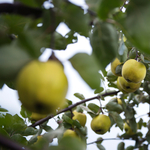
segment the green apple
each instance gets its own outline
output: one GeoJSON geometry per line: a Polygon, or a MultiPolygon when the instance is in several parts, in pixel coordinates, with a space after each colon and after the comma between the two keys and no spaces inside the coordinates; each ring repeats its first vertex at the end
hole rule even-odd
{"type": "Polygon", "coordinates": [[[113,74],[117,76],[121,76],[121,73],[117,73],[116,70],[117,66],[122,64],[118,58],[114,58],[116,59],[111,63],[111,70],[113,74]]]}
{"type": "Polygon", "coordinates": [[[63,106],[66,100],[65,97],[67,93],[68,87],[68,83],[62,64],[59,62],[54,60],[50,60],[46,62],[41,62],[37,60],[34,60],[29,63],[25,66],[23,67],[18,76],[16,86],[18,91],[19,99],[22,103],[23,106],[30,111],[33,112],[41,114],[46,114],[55,113],[57,109],[63,106]]]}
{"type": "Polygon", "coordinates": [[[110,118],[107,116],[103,114],[99,114],[99,115],[93,118],[91,122],[91,129],[97,134],[104,134],[109,130],[111,123],[110,118]]]}
{"type": "Polygon", "coordinates": [[[127,93],[122,87],[120,84],[119,79],[121,77],[118,77],[117,80],[117,86],[119,90],[125,94],[127,93]]]}
{"type": "Polygon", "coordinates": [[[71,118],[74,120],[80,121],[78,122],[83,126],[85,126],[86,120],[87,119],[85,114],[80,112],[74,111],[73,110],[73,115],[75,115],[71,118]]]}
{"type": "Polygon", "coordinates": [[[129,135],[131,135],[135,134],[132,130],[130,126],[129,126],[127,122],[125,122],[124,127],[125,132],[129,135]]]}
{"type": "Polygon", "coordinates": [[[129,82],[138,83],[139,83],[145,78],[146,74],[146,68],[144,64],[135,60],[136,59],[130,59],[128,60],[124,63],[124,64],[122,68],[122,75],[125,80],[129,82]]]}
{"type": "Polygon", "coordinates": [[[37,121],[46,117],[48,115],[42,114],[40,114],[32,112],[32,113],[29,119],[33,121],[37,121]]]}
{"type": "Polygon", "coordinates": [[[128,82],[122,77],[118,77],[119,79],[118,80],[122,89],[126,92],[129,93],[134,92],[140,87],[141,83],[141,82],[138,83],[128,82]]]}
{"type": "Polygon", "coordinates": [[[63,137],[78,137],[75,131],[70,129],[68,129],[64,132],[63,137]]]}

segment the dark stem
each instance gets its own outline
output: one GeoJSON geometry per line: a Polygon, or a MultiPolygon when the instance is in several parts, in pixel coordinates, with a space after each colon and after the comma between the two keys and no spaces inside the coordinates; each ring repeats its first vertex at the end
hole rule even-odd
{"type": "Polygon", "coordinates": [[[136,56],[135,60],[139,59],[138,58],[138,51],[136,49],[136,56]]]}
{"type": "Polygon", "coordinates": [[[35,8],[24,5],[20,3],[13,3],[15,4],[7,3],[1,3],[0,6],[0,14],[16,14],[24,16],[31,16],[35,18],[38,18],[42,16],[42,9],[38,8],[35,8]]]}
{"type": "Polygon", "coordinates": [[[120,91],[114,91],[112,92],[107,92],[103,94],[93,97],[86,99],[85,99],[74,104],[69,106],[69,107],[66,108],[61,110],[56,114],[54,115],[50,115],[38,121],[31,125],[30,126],[30,127],[34,127],[43,123],[46,121],[47,121],[55,116],[67,111],[70,110],[75,107],[83,103],[96,99],[100,99],[102,97],[111,95],[115,95],[120,91]]]}
{"type": "Polygon", "coordinates": [[[0,146],[3,146],[12,150],[29,150],[31,149],[26,148],[23,146],[5,137],[1,135],[0,136],[0,146]]]}
{"type": "Polygon", "coordinates": [[[50,26],[52,30],[50,31],[52,31],[51,34],[50,49],[51,47],[52,51],[55,47],[55,37],[54,32],[56,28],[56,22],[54,21],[56,21],[55,17],[56,19],[55,13],[53,9],[50,9],[50,13],[51,17],[53,20],[53,22],[52,20],[50,26]]]}

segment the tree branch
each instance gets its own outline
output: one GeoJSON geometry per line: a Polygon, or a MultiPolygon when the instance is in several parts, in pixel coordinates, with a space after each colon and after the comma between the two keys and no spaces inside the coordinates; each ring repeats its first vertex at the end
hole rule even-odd
{"type": "Polygon", "coordinates": [[[69,106],[69,107],[66,108],[61,110],[56,114],[54,115],[50,115],[38,121],[31,125],[30,126],[30,127],[34,127],[41,124],[50,119],[57,115],[72,109],[73,108],[83,103],[96,99],[100,99],[102,97],[111,95],[115,95],[120,91],[114,91],[112,92],[107,92],[103,94],[93,97],[86,99],[85,99],[74,104],[69,106]]]}
{"type": "Polygon", "coordinates": [[[3,146],[8,148],[12,150],[31,150],[27,148],[26,148],[23,146],[13,141],[12,140],[5,137],[1,135],[0,136],[0,146],[3,146]]]}
{"type": "Polygon", "coordinates": [[[101,142],[105,140],[135,140],[133,139],[126,139],[114,138],[108,138],[104,139],[100,139],[86,144],[89,145],[96,143],[101,142]]]}
{"type": "Polygon", "coordinates": [[[13,3],[15,4],[7,3],[1,3],[0,6],[0,14],[4,13],[9,14],[16,14],[24,16],[33,16],[34,18],[38,18],[42,16],[42,9],[38,8],[34,8],[24,5],[20,3],[13,3]]]}

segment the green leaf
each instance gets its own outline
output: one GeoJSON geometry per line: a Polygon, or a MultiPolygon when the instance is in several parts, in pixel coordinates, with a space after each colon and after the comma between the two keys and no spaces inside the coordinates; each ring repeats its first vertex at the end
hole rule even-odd
{"type": "Polygon", "coordinates": [[[97,105],[93,103],[89,103],[88,106],[88,108],[94,112],[95,113],[97,113],[100,109],[101,108],[97,105]]]}
{"type": "Polygon", "coordinates": [[[117,150],[124,150],[125,143],[124,142],[120,142],[117,147],[117,150]]]}
{"type": "Polygon", "coordinates": [[[72,125],[76,126],[78,128],[82,127],[80,123],[76,120],[73,120],[73,124],[72,125]]]}
{"type": "Polygon", "coordinates": [[[21,134],[21,135],[26,136],[33,135],[38,133],[38,129],[32,127],[29,127],[25,128],[25,129],[21,134]]]}
{"type": "Polygon", "coordinates": [[[110,69],[107,73],[107,77],[106,77],[108,81],[112,82],[117,80],[118,77],[114,75],[111,71],[110,69]]]}
{"type": "Polygon", "coordinates": [[[31,115],[33,113],[25,109],[23,105],[21,105],[21,109],[20,113],[23,118],[29,118],[31,115]]]}
{"type": "Polygon", "coordinates": [[[84,10],[77,6],[73,4],[64,2],[63,5],[63,7],[61,7],[62,11],[62,17],[64,18],[65,22],[71,30],[79,33],[79,34],[87,37],[89,34],[89,24],[90,22],[89,17],[87,13],[84,13],[84,10]]]}
{"type": "Polygon", "coordinates": [[[16,77],[21,68],[30,61],[33,59],[24,51],[24,50],[17,47],[16,45],[12,44],[13,45],[2,46],[0,49],[0,78],[1,80],[5,80],[9,81],[10,80],[14,80],[16,77]]]}
{"type": "Polygon", "coordinates": [[[86,150],[86,146],[85,143],[78,138],[72,137],[66,137],[62,138],[62,139],[59,143],[59,148],[61,149],[68,150],[72,149],[70,150],[86,150]]]}
{"type": "MultiPolygon", "coordinates": [[[[54,34],[53,33],[56,29],[57,27],[60,23],[61,21],[62,23],[63,19],[60,12],[60,8],[61,6],[58,7],[58,9],[56,5],[55,9],[51,9],[53,8],[43,10],[42,22],[43,24],[42,26],[42,30],[48,34],[50,33],[54,34]]],[[[57,1],[54,1],[53,4],[55,7],[55,2],[57,1]]],[[[61,1],[60,3],[62,3],[61,1]]]]}
{"type": "Polygon", "coordinates": [[[101,144],[103,142],[103,138],[102,137],[98,137],[100,138],[97,138],[97,141],[100,141],[96,143],[98,144],[101,144]]]}
{"type": "Polygon", "coordinates": [[[92,89],[96,89],[100,87],[100,77],[101,77],[99,72],[97,72],[101,69],[100,68],[94,56],[93,55],[89,55],[85,53],[79,53],[75,55],[70,59],[70,61],[72,65],[78,72],[83,79],[92,89]]]}
{"type": "Polygon", "coordinates": [[[37,137],[38,135],[37,134],[33,136],[29,139],[29,142],[28,140],[29,145],[31,145],[37,141],[37,137]]]}
{"type": "Polygon", "coordinates": [[[111,102],[113,101],[109,102],[106,104],[106,109],[108,109],[108,111],[115,111],[119,113],[121,113],[123,110],[122,106],[116,102],[111,102]]]}
{"type": "Polygon", "coordinates": [[[31,2],[30,0],[14,0],[14,2],[20,2],[28,6],[30,6],[30,7],[38,7],[39,5],[38,4],[41,4],[42,5],[42,2],[44,2],[44,0],[41,0],[39,1],[39,0],[38,1],[37,0],[32,0],[31,2]],[[37,3],[37,2],[40,2],[40,3],[37,3]],[[41,2],[40,1],[41,1],[41,2]]]}
{"type": "Polygon", "coordinates": [[[116,30],[113,26],[112,24],[106,22],[98,21],[97,21],[94,26],[93,31],[90,37],[90,42],[93,50],[93,54],[96,58],[103,72],[104,69],[105,71],[105,68],[116,56],[118,48],[118,38],[116,30]]]}
{"type": "Polygon", "coordinates": [[[138,122],[138,126],[137,124],[139,130],[140,129],[141,129],[144,123],[142,118],[141,117],[139,121],[138,122]]]}
{"type": "Polygon", "coordinates": [[[43,129],[48,132],[51,130],[53,130],[50,126],[46,125],[43,126],[42,124],[42,129],[43,129]]]}
{"type": "Polygon", "coordinates": [[[115,112],[111,111],[110,113],[109,111],[109,116],[111,116],[117,125],[121,130],[123,130],[123,126],[124,124],[123,120],[117,112],[115,112]]]}
{"type": "Polygon", "coordinates": [[[95,14],[96,14],[99,4],[98,6],[99,2],[99,0],[85,0],[87,5],[88,5],[90,11],[91,10],[95,12],[95,14]]]}
{"type": "Polygon", "coordinates": [[[111,0],[100,0],[98,10],[98,15],[101,19],[106,20],[104,19],[108,18],[109,13],[114,9],[114,8],[119,7],[123,4],[123,1],[119,0],[115,0],[115,2],[114,2],[111,0]]]}
{"type": "MultiPolygon", "coordinates": [[[[12,40],[16,40],[18,36],[19,33],[23,32],[25,25],[26,25],[32,21],[32,22],[34,21],[30,18],[17,15],[4,14],[6,15],[2,15],[0,18],[1,28],[4,32],[4,35],[7,35],[8,38],[12,40]]],[[[5,39],[5,36],[4,37],[5,39]]]]}
{"type": "Polygon", "coordinates": [[[75,96],[81,100],[84,100],[85,98],[83,94],[78,93],[74,93],[74,97],[75,96]]]}
{"type": "Polygon", "coordinates": [[[100,93],[105,89],[102,87],[100,87],[94,91],[94,94],[96,94],[100,93]]]}
{"type": "MultiPolygon", "coordinates": [[[[55,31],[54,34],[54,39],[55,37],[54,44],[54,49],[59,50],[65,50],[67,46],[67,42],[65,38],[66,37],[64,37],[59,33],[55,31]]],[[[50,40],[52,41],[52,37],[50,40]]]]}
{"type": "Polygon", "coordinates": [[[138,50],[147,54],[150,54],[150,47],[149,43],[150,35],[150,28],[149,30],[150,22],[149,18],[150,14],[150,1],[146,0],[142,1],[136,0],[130,0],[130,1],[126,10],[126,16],[118,20],[123,27],[123,31],[126,37],[130,40],[132,44],[138,48],[138,50]]]}
{"type": "Polygon", "coordinates": [[[133,47],[129,52],[128,56],[129,54],[129,59],[135,59],[138,51],[136,51],[138,50],[133,47]]]}
{"type": "Polygon", "coordinates": [[[1,108],[0,106],[0,112],[8,112],[8,110],[4,108],[1,108]]]}
{"type": "Polygon", "coordinates": [[[133,118],[135,113],[135,110],[131,107],[128,105],[127,105],[125,110],[123,111],[125,111],[125,115],[127,119],[128,120],[133,118]]]}
{"type": "MultiPolygon", "coordinates": [[[[119,45],[118,52],[118,57],[121,62],[125,62],[127,60],[128,56],[128,50],[123,40],[124,39],[122,39],[119,45]]],[[[122,65],[122,64],[121,63],[121,65],[122,65]]]]}
{"type": "Polygon", "coordinates": [[[67,123],[71,124],[72,125],[73,124],[73,120],[71,118],[64,114],[62,117],[63,120],[67,123]]]}
{"type": "Polygon", "coordinates": [[[6,130],[0,127],[0,134],[7,137],[10,137],[8,133],[7,134],[6,130]]]}
{"type": "Polygon", "coordinates": [[[74,43],[75,43],[79,40],[77,40],[77,35],[76,37],[75,32],[71,31],[69,32],[65,35],[65,36],[67,44],[74,43]]]}
{"type": "Polygon", "coordinates": [[[97,146],[99,150],[105,150],[105,147],[102,145],[97,143],[97,146]]]}
{"type": "Polygon", "coordinates": [[[133,132],[136,133],[137,131],[137,125],[136,120],[133,116],[133,118],[129,119],[129,124],[133,132]]]}
{"type": "Polygon", "coordinates": [[[150,130],[148,130],[148,132],[146,134],[146,138],[149,144],[150,142],[150,130]]]}
{"type": "Polygon", "coordinates": [[[18,116],[17,114],[13,116],[11,114],[7,114],[3,117],[5,118],[0,118],[0,123],[9,134],[16,133],[22,133],[22,130],[26,128],[27,127],[23,119],[18,116]]]}
{"type": "Polygon", "coordinates": [[[136,148],[133,146],[129,146],[124,150],[134,150],[136,148]]]}
{"type": "MultiPolygon", "coordinates": [[[[1,36],[0,36],[0,45],[9,44],[11,43],[11,38],[10,37],[8,37],[8,35],[6,34],[7,33],[7,29],[5,29],[5,27],[3,27],[2,22],[0,17],[0,23],[1,23],[0,34],[1,36]]],[[[5,26],[5,25],[4,26],[5,26]]]]}
{"type": "Polygon", "coordinates": [[[11,139],[14,141],[23,145],[27,145],[28,143],[28,142],[25,137],[24,137],[19,134],[15,134],[11,136],[11,139]]]}
{"type": "Polygon", "coordinates": [[[31,30],[30,30],[23,32],[19,33],[18,41],[18,45],[22,48],[32,57],[36,59],[41,55],[40,49],[43,47],[47,46],[47,44],[44,44],[48,42],[46,39],[45,35],[41,35],[42,33],[37,31],[31,30]]]}

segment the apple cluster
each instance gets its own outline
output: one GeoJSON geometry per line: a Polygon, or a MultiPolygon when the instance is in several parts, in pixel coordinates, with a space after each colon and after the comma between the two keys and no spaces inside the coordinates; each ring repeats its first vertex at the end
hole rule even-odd
{"type": "MultiPolygon", "coordinates": [[[[111,63],[111,71],[114,75],[118,77],[117,80],[117,86],[119,90],[125,94],[127,93],[131,93],[136,91],[141,85],[142,80],[145,78],[146,74],[146,69],[145,65],[141,62],[138,61],[134,59],[129,59],[127,60],[123,63],[122,64],[118,58],[114,58],[116,59],[111,63]]],[[[132,130],[129,124],[128,119],[124,124],[124,129],[126,133],[126,134],[131,135],[135,134],[132,130]]]]}
{"type": "Polygon", "coordinates": [[[141,81],[145,78],[146,74],[146,69],[145,65],[141,62],[138,62],[138,61],[134,59],[130,59],[125,62],[126,63],[121,63],[117,57],[111,64],[111,70],[114,75],[118,76],[117,81],[117,85],[118,89],[124,93],[131,93],[136,91],[141,85],[141,81]]]}

